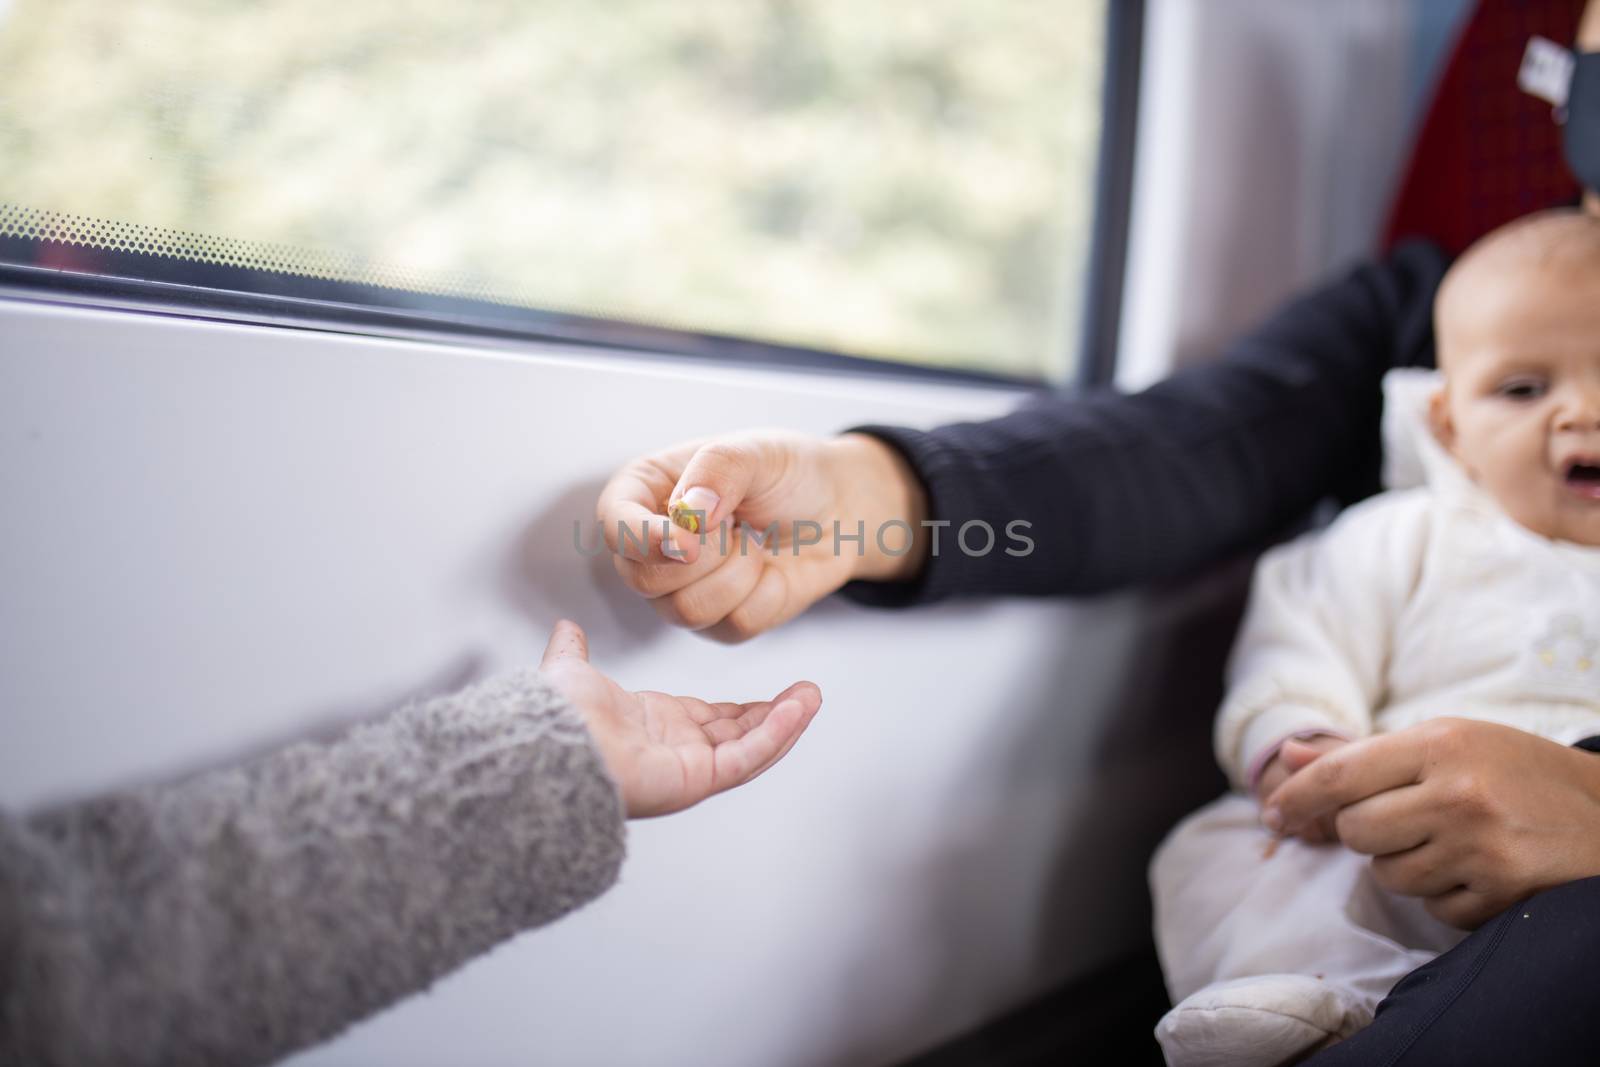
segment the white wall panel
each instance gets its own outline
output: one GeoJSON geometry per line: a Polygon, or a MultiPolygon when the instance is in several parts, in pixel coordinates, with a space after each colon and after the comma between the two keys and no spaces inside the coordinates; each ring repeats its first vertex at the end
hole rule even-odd
{"type": "Polygon", "coordinates": [[[1132,601],[968,604],[897,615],[830,602],[788,629],[735,649],[667,628],[598,561],[576,558],[571,522],[590,518],[598,485],[626,457],[685,435],[765,423],[824,433],[867,418],[924,424],[1003,410],[1014,397],[994,391],[551,352],[519,353],[0,302],[0,801],[19,807],[203,765],[535,659],[551,621],[568,614],[590,629],[595,660],[626,685],[752,699],[806,676],[822,685],[826,707],[789,759],[751,787],[680,817],[633,825],[623,884],[590,909],[512,944],[298,1062],[304,1064],[793,1064],[885,1062],[936,1043],[1143,939],[1142,865],[1153,836],[1180,809],[1161,759],[1120,716],[1125,677],[1151,668],[1130,646],[1136,614],[1132,601]]]}

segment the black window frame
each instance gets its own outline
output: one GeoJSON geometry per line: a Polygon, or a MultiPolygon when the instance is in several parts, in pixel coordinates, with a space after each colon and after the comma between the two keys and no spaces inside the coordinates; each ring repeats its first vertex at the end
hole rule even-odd
{"type": "Polygon", "coordinates": [[[217,321],[386,336],[486,339],[544,343],[731,363],[929,381],[1047,389],[1100,386],[1109,383],[1114,372],[1130,206],[1145,0],[1107,0],[1106,52],[1102,91],[1102,119],[1078,356],[1074,374],[1059,384],[1038,376],[913,363],[733,335],[657,326],[194,260],[148,252],[70,245],[50,238],[0,234],[0,296],[217,321]],[[70,253],[72,269],[37,265],[50,248],[70,253]]]}

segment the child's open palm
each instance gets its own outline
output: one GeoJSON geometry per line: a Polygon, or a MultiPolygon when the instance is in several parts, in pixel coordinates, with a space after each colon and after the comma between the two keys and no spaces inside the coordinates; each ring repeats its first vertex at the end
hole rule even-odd
{"type": "Polygon", "coordinates": [[[542,674],[568,698],[584,717],[607,766],[620,787],[628,817],[661,815],[684,809],[715,794],[750,781],[771,766],[791,748],[821,705],[821,692],[810,682],[796,682],[769,701],[745,703],[714,703],[652,691],[628,692],[589,663],[586,635],[577,624],[562,619],[555,626],[541,664],[542,674]]]}

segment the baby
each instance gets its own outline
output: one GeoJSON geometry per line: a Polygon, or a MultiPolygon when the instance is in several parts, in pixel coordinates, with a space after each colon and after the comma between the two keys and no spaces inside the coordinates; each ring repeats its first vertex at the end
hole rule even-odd
{"type": "Polygon", "coordinates": [[[1292,737],[1325,751],[1374,732],[1399,730],[1431,718],[1457,716],[1505,723],[1565,744],[1600,733],[1600,220],[1561,210],[1504,226],[1471,248],[1448,273],[1435,303],[1441,387],[1413,411],[1391,410],[1390,417],[1413,418],[1426,487],[1386,493],[1347,511],[1328,529],[1276,549],[1260,561],[1215,734],[1218,758],[1238,790],[1187,818],[1159,849],[1151,868],[1158,948],[1174,1006],[1156,1028],[1169,1064],[1280,1065],[1370,1023],[1377,1004],[1401,977],[1457,943],[1465,934],[1433,919],[1416,899],[1389,894],[1375,883],[1364,855],[1306,838],[1275,841],[1260,827],[1258,804],[1292,773],[1278,751],[1292,737]]]}

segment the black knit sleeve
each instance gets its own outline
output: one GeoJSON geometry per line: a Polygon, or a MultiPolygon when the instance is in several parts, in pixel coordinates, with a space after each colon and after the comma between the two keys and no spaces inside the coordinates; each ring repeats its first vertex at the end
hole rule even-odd
{"type": "MultiPolygon", "coordinates": [[[[993,421],[947,425],[927,432],[884,426],[856,427],[902,451],[926,487],[931,518],[944,521],[939,552],[912,583],[849,583],[842,593],[864,604],[899,606],[963,595],[1084,594],[1174,577],[1269,537],[1330,495],[1348,503],[1378,489],[1383,374],[1393,367],[1433,364],[1432,299],[1449,261],[1435,245],[1412,243],[1290,303],[1212,362],[1183,371],[1134,396],[1105,391],[1047,396],[993,421]],[[995,530],[997,544],[986,555],[962,551],[952,534],[975,519],[995,530]],[[1027,555],[1006,554],[1026,547],[1004,533],[1011,527],[1035,542],[1027,555]]],[[[986,538],[974,530],[968,545],[982,549],[986,538]]]]}

